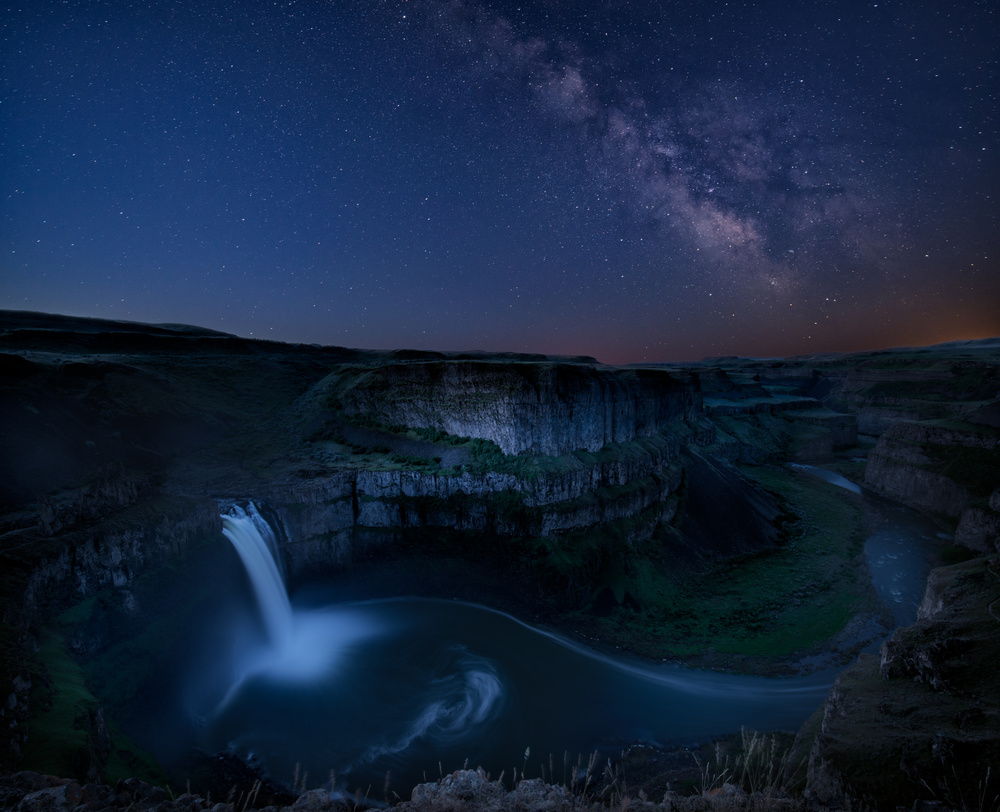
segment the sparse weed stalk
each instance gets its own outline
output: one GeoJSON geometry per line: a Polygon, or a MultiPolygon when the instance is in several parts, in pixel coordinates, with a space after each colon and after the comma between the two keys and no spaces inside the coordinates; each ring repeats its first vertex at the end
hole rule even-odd
{"type": "Polygon", "coordinates": [[[593,771],[597,761],[598,756],[598,752],[595,750],[589,757],[587,769],[585,775],[585,779],[581,794],[586,796],[588,790],[593,776],[593,771]]]}
{"type": "Polygon", "coordinates": [[[776,735],[767,735],[741,728],[740,752],[734,757],[727,753],[723,755],[722,743],[716,743],[714,758],[704,763],[694,754],[701,778],[701,791],[703,796],[711,795],[728,784],[737,785],[750,795],[770,797],[778,792],[782,792],[797,780],[802,764],[791,764],[791,749],[782,747],[776,735]]]}
{"type": "Polygon", "coordinates": [[[261,779],[257,779],[253,785],[245,808],[256,808],[257,798],[262,785],[261,779]]]}
{"type": "Polygon", "coordinates": [[[979,805],[978,809],[982,812],[1000,812],[1000,793],[995,784],[991,787],[990,785],[991,773],[991,766],[988,766],[986,774],[984,778],[979,784],[979,805]]]}
{"type": "Polygon", "coordinates": [[[728,754],[722,759],[721,744],[716,743],[714,760],[709,760],[703,764],[696,754],[692,754],[699,769],[701,781],[701,795],[707,796],[724,785],[732,775],[730,758],[728,754]]]}
{"type": "Polygon", "coordinates": [[[623,794],[622,788],[619,782],[619,775],[618,768],[614,766],[609,758],[601,775],[605,782],[599,796],[600,800],[607,803],[623,799],[623,794]]]}
{"type": "Polygon", "coordinates": [[[963,790],[964,782],[960,780],[955,769],[952,764],[952,774],[954,778],[954,787],[946,775],[939,783],[940,791],[935,791],[925,780],[921,779],[920,783],[928,790],[935,799],[943,803],[951,809],[961,812],[1000,812],[1000,791],[991,775],[992,765],[987,765],[986,774],[977,784],[975,796],[967,798],[963,790]]]}
{"type": "Polygon", "coordinates": [[[741,728],[742,751],[736,762],[740,772],[739,778],[744,789],[751,794],[758,793],[772,794],[776,787],[776,783],[783,780],[787,771],[789,753],[786,749],[779,757],[777,739],[774,735],[768,736],[741,728]]]}

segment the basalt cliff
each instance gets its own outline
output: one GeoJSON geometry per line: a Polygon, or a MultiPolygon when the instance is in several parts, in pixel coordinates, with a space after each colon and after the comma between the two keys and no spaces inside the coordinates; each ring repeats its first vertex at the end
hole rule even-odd
{"type": "MultiPolygon", "coordinates": [[[[305,578],[417,553],[472,563],[496,574],[497,592],[521,591],[552,617],[573,611],[624,637],[639,623],[660,624],[646,641],[686,634],[697,647],[698,620],[672,611],[667,586],[710,567],[730,567],[808,536],[812,521],[779,486],[789,461],[830,460],[875,494],[935,515],[968,559],[935,576],[919,623],[887,642],[880,664],[864,659],[837,681],[812,749],[808,780],[818,800],[872,793],[844,727],[885,689],[957,698],[952,718],[969,736],[946,735],[918,713],[895,746],[913,765],[964,749],[966,741],[995,748],[996,687],[955,676],[995,641],[993,579],[1000,540],[1000,344],[987,342],[862,354],[776,360],[716,359],[696,364],[624,368],[604,366],[593,359],[472,353],[378,352],[255,341],[181,325],[148,325],[7,312],[0,314],[0,554],[3,558],[2,766],[12,770],[37,754],[40,709],[60,706],[58,668],[80,669],[144,622],[157,575],[218,541],[222,506],[250,498],[267,507],[282,529],[282,553],[292,577],[305,578]],[[972,611],[962,601],[974,581],[987,615],[970,631],[972,611]]],[[[69,707],[61,761],[77,780],[107,778],[120,747],[82,671],[70,681],[81,693],[69,707]]],[[[772,618],[811,595],[803,587],[778,609],[746,610],[746,633],[776,625],[772,618]]],[[[889,709],[870,724],[896,725],[902,713],[889,709]]],[[[913,793],[915,767],[897,791],[913,793]]]]}

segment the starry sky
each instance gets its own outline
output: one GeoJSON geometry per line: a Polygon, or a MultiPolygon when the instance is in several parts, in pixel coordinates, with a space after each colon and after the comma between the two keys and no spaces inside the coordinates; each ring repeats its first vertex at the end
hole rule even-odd
{"type": "Polygon", "coordinates": [[[714,355],[784,355],[917,344],[1000,334],[1000,67],[1000,17],[993,2],[720,0],[277,0],[20,0],[0,16],[0,307],[160,323],[190,323],[253,337],[369,348],[474,349],[592,355],[608,363],[691,360],[714,355]]]}

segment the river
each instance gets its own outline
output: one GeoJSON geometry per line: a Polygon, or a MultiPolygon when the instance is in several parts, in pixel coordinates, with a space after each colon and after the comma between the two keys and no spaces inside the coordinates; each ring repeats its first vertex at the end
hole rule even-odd
{"type": "MultiPolygon", "coordinates": [[[[226,516],[227,535],[260,536],[261,549],[241,554],[254,582],[258,604],[230,612],[224,635],[216,629],[210,666],[204,663],[205,644],[193,643],[190,650],[202,652],[197,667],[191,664],[180,702],[199,746],[207,752],[233,751],[284,784],[308,772],[310,787],[326,782],[334,772],[340,785],[381,790],[388,771],[394,787],[404,788],[467,764],[511,777],[515,768],[537,777],[553,759],[559,781],[565,752],[573,763],[597,750],[604,758],[637,741],[663,746],[690,745],[746,728],[795,730],[822,702],[837,672],[829,669],[792,678],[765,678],[705,671],[604,654],[481,605],[418,597],[340,603],[332,591],[309,591],[306,600],[286,597],[274,561],[266,561],[275,542],[258,516],[226,516]]],[[[937,540],[925,521],[865,496],[872,529],[866,547],[874,584],[900,624],[913,621],[937,540]]],[[[823,469],[803,469],[831,481],[823,469]]]]}
{"type": "Polygon", "coordinates": [[[834,472],[812,465],[794,464],[791,467],[862,497],[869,529],[864,550],[874,586],[880,597],[893,614],[896,626],[908,625],[915,621],[930,567],[941,544],[950,537],[938,533],[930,521],[905,508],[870,494],[856,484],[834,472]]]}

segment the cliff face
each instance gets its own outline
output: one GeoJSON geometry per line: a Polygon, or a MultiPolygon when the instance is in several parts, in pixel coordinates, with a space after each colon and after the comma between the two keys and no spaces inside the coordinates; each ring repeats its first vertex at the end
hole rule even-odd
{"type": "Polygon", "coordinates": [[[1000,542],[1000,500],[990,498],[1000,484],[1000,433],[988,424],[965,421],[896,421],[879,439],[875,448],[869,455],[865,473],[865,484],[876,493],[922,511],[936,513],[957,521],[956,541],[979,551],[995,550],[1000,542]]]}
{"type": "Polygon", "coordinates": [[[969,490],[935,469],[937,447],[950,448],[954,446],[981,448],[978,438],[938,427],[910,421],[895,421],[880,438],[875,448],[869,455],[865,473],[865,485],[886,497],[905,504],[958,518],[971,496],[969,490]]]}
{"type": "Polygon", "coordinates": [[[812,379],[796,378],[784,363],[762,369],[758,376],[780,382],[786,387],[821,399],[827,406],[856,415],[858,433],[877,436],[876,446],[868,455],[864,482],[875,493],[915,509],[957,523],[956,542],[980,551],[995,550],[1000,542],[1000,511],[990,503],[990,496],[1000,485],[1000,373],[995,342],[984,342],[868,353],[853,357],[816,357],[812,379]]]}
{"type": "Polygon", "coordinates": [[[559,455],[578,450],[596,451],[610,443],[622,443],[653,436],[677,421],[693,419],[701,413],[701,399],[691,378],[660,370],[609,370],[587,365],[548,363],[499,363],[482,361],[395,364],[370,370],[344,382],[338,398],[346,415],[363,415],[383,423],[435,429],[454,435],[493,440],[505,454],[559,455]]]}
{"type": "MultiPolygon", "coordinates": [[[[60,329],[23,319],[0,336],[0,438],[8,452],[0,458],[0,575],[4,580],[4,630],[16,644],[4,649],[2,717],[13,747],[0,755],[0,763],[13,766],[27,716],[30,681],[23,666],[38,628],[59,610],[99,593],[127,594],[141,577],[182,558],[206,539],[218,541],[220,506],[251,497],[268,505],[286,529],[284,553],[293,572],[344,566],[376,551],[389,556],[397,542],[445,537],[499,549],[518,546],[546,568],[576,567],[570,580],[584,592],[611,547],[624,566],[629,551],[668,535],[706,558],[753,553],[778,543],[778,502],[745,479],[733,462],[777,462],[822,456],[855,442],[858,431],[882,434],[865,475],[869,487],[891,498],[960,519],[957,539],[983,551],[995,548],[1000,520],[996,418],[984,404],[997,393],[993,366],[921,360],[896,365],[889,359],[727,363],[717,368],[614,369],[581,359],[457,357],[430,353],[377,353],[253,342],[194,329],[100,323],[60,329]],[[922,422],[892,422],[902,415],[922,422]]],[[[897,687],[914,681],[942,697],[962,690],[946,658],[967,650],[949,637],[936,648],[902,637],[889,648],[885,675],[870,660],[845,674],[832,695],[809,779],[815,794],[854,782],[866,763],[850,754],[858,714],[908,715],[867,705],[861,694],[883,683],[897,687]]],[[[972,709],[961,719],[967,731],[995,722],[991,708],[972,709]]],[[[935,586],[927,601],[965,611],[961,598],[935,586]]],[[[957,733],[937,750],[965,746],[957,733]]],[[[914,731],[937,722],[915,715],[914,731]]],[[[662,545],[655,554],[667,558],[677,551],[662,545]]]]}
{"type": "Polygon", "coordinates": [[[933,571],[916,625],[898,630],[882,647],[880,658],[866,654],[839,676],[825,703],[821,733],[817,737],[809,759],[808,792],[820,803],[842,803],[844,796],[873,803],[878,808],[909,807],[916,799],[933,797],[953,808],[962,808],[987,778],[987,766],[1000,758],[1000,675],[995,664],[996,607],[1000,597],[1000,560],[995,556],[933,571]]]}
{"type": "Polygon", "coordinates": [[[858,433],[879,437],[897,420],[921,421],[962,418],[1000,397],[1000,369],[996,339],[927,347],[865,352],[848,355],[821,355],[765,361],[741,360],[737,367],[771,390],[783,392],[788,396],[803,396],[820,400],[834,412],[855,415],[858,433]]]}
{"type": "Polygon", "coordinates": [[[857,414],[859,433],[880,436],[897,420],[929,420],[962,417],[982,404],[1000,397],[1000,367],[994,357],[961,359],[945,353],[935,354],[930,347],[927,351],[872,353],[877,357],[859,358],[857,363],[845,367],[839,362],[829,362],[819,367],[819,378],[812,393],[836,410],[857,414]]]}
{"type": "Polygon", "coordinates": [[[996,488],[985,507],[967,507],[963,512],[955,532],[955,542],[978,552],[1000,551],[1000,488],[996,488]]]}
{"type": "MultiPolygon", "coordinates": [[[[585,466],[557,475],[527,478],[497,473],[445,475],[415,471],[379,471],[347,470],[327,476],[264,484],[257,490],[261,498],[277,510],[287,531],[289,562],[293,571],[321,563],[336,566],[349,565],[360,549],[370,547],[379,537],[365,531],[376,530],[405,532],[430,528],[514,538],[563,536],[656,512],[656,520],[670,518],[675,505],[668,501],[681,485],[682,469],[677,460],[676,441],[661,440],[646,453],[626,460],[585,466]]],[[[652,531],[655,521],[645,531],[652,531]]]]}
{"type": "MultiPolygon", "coordinates": [[[[43,526],[16,532],[19,549],[4,549],[5,587],[3,618],[5,641],[0,667],[0,690],[4,699],[0,712],[0,722],[9,735],[0,738],[0,764],[8,769],[19,764],[28,735],[33,678],[29,660],[36,649],[38,629],[67,607],[107,590],[125,591],[139,579],[186,557],[193,547],[217,535],[220,525],[216,502],[209,500],[172,502],[161,499],[155,512],[143,507],[124,507],[113,513],[105,512],[101,523],[76,522],[73,527],[55,535],[43,526]]],[[[99,770],[101,757],[97,751],[82,755],[83,762],[99,770]]],[[[72,509],[68,515],[78,519],[80,512],[72,509]]],[[[85,726],[94,722],[84,715],[85,726]]]]}

